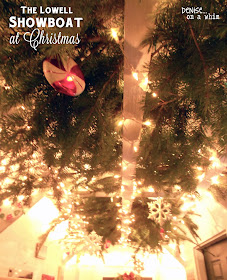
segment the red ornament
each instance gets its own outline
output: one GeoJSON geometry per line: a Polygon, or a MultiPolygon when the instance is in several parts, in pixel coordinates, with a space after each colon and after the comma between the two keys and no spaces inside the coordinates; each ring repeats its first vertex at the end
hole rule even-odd
{"type": "Polygon", "coordinates": [[[42,280],[53,280],[56,278],[54,276],[46,275],[47,274],[42,274],[42,280]]]}
{"type": "Polygon", "coordinates": [[[110,240],[106,240],[105,245],[104,243],[104,248],[107,249],[111,246],[111,241],[110,240]]]}
{"type": "Polygon", "coordinates": [[[18,208],[21,208],[22,207],[22,203],[20,202],[18,202],[17,205],[18,208]]]}
{"type": "Polygon", "coordinates": [[[162,234],[166,232],[165,231],[162,227],[160,230],[161,235],[162,234]]]}
{"type": "Polygon", "coordinates": [[[76,62],[72,59],[70,58],[66,59],[60,58],[61,59],[51,58],[52,57],[45,59],[43,63],[43,71],[45,76],[47,80],[53,88],[55,88],[57,91],[70,96],[76,96],[80,94],[84,91],[85,87],[85,81],[84,76],[76,62]]]}
{"type": "Polygon", "coordinates": [[[6,220],[10,221],[13,217],[12,214],[8,214],[10,215],[7,215],[6,220]]]}
{"type": "Polygon", "coordinates": [[[123,278],[123,280],[134,280],[135,278],[135,276],[133,272],[130,272],[130,274],[124,273],[123,278]]]}

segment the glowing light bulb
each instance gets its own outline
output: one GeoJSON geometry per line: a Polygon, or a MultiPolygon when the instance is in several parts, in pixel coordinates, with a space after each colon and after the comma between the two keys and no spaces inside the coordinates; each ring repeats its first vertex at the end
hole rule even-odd
{"type": "Polygon", "coordinates": [[[3,201],[3,205],[6,206],[10,206],[11,204],[10,200],[8,199],[6,199],[3,201]]]}
{"type": "Polygon", "coordinates": [[[149,81],[147,77],[144,79],[144,85],[148,85],[149,81]]]}
{"type": "Polygon", "coordinates": [[[85,164],[84,166],[85,170],[91,169],[90,168],[91,166],[89,164],[85,164]]]}
{"type": "Polygon", "coordinates": [[[69,82],[73,81],[73,77],[71,76],[67,76],[66,80],[69,82]]]}
{"type": "Polygon", "coordinates": [[[200,182],[203,181],[204,177],[205,179],[205,173],[203,173],[203,174],[197,177],[197,178],[200,182]]]}
{"type": "Polygon", "coordinates": [[[117,31],[115,28],[111,28],[111,34],[113,38],[117,41],[119,40],[118,36],[117,31]]]}
{"type": "Polygon", "coordinates": [[[18,195],[18,200],[21,201],[26,197],[24,195],[20,195],[19,197],[18,195]]]}
{"type": "Polygon", "coordinates": [[[124,120],[120,120],[118,123],[118,126],[122,126],[124,124],[124,120]]]}
{"type": "Polygon", "coordinates": [[[147,126],[150,126],[152,124],[151,121],[148,120],[143,123],[143,124],[147,126]]]}
{"type": "Polygon", "coordinates": [[[181,186],[177,185],[174,185],[175,190],[181,191],[180,190],[182,189],[181,186]]]}
{"type": "Polygon", "coordinates": [[[157,97],[157,95],[154,91],[152,94],[153,97],[157,97]]]}
{"type": "Polygon", "coordinates": [[[140,82],[139,86],[145,91],[147,91],[147,87],[149,82],[147,77],[146,77],[140,82]]]}
{"type": "Polygon", "coordinates": [[[153,187],[149,187],[148,190],[148,192],[154,192],[154,188],[153,187]]]}
{"type": "Polygon", "coordinates": [[[2,165],[6,165],[7,164],[7,160],[5,159],[4,159],[1,161],[2,165]]]}
{"type": "Polygon", "coordinates": [[[215,176],[211,178],[212,185],[213,184],[219,184],[218,176],[215,176]]]}
{"type": "Polygon", "coordinates": [[[38,189],[34,189],[32,192],[32,195],[36,195],[38,193],[38,189]]]}
{"type": "Polygon", "coordinates": [[[138,149],[135,145],[133,148],[135,153],[136,151],[137,153],[138,149]]]}
{"type": "Polygon", "coordinates": [[[132,72],[132,75],[134,79],[138,81],[139,77],[138,79],[138,73],[136,72],[132,72]]]}
{"type": "Polygon", "coordinates": [[[5,166],[0,166],[0,171],[5,172],[5,168],[6,170],[5,166]]]}

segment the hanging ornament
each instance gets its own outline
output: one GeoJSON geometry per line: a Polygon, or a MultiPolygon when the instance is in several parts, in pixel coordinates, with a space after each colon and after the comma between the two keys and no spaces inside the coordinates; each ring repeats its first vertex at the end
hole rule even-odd
{"type": "Polygon", "coordinates": [[[149,202],[147,203],[149,208],[149,214],[148,218],[153,220],[161,225],[163,225],[164,222],[170,218],[171,214],[171,209],[170,211],[171,205],[168,203],[164,202],[162,198],[158,198],[157,200],[153,202],[149,202]]]}
{"type": "Polygon", "coordinates": [[[134,270],[136,273],[140,274],[142,270],[143,271],[144,269],[144,262],[142,262],[142,261],[138,259],[134,256],[133,258],[134,270]]]}
{"type": "Polygon", "coordinates": [[[110,240],[106,240],[104,246],[105,249],[108,249],[111,245],[111,241],[110,240]]]}
{"type": "Polygon", "coordinates": [[[4,206],[4,202],[3,200],[3,204],[0,209],[0,219],[7,221],[13,222],[11,221],[13,221],[17,218],[24,213],[23,206],[24,205],[20,202],[17,202],[13,204],[7,201],[7,204],[6,201],[4,206]]]}
{"type": "Polygon", "coordinates": [[[87,253],[91,255],[98,255],[101,250],[102,236],[97,235],[95,231],[92,231],[90,234],[80,231],[77,232],[69,236],[64,238],[63,242],[66,252],[69,252],[70,255],[83,255],[87,253]]]}
{"type": "Polygon", "coordinates": [[[49,57],[51,58],[46,58],[43,63],[43,71],[45,76],[47,80],[53,88],[55,88],[57,91],[70,96],[76,96],[80,94],[84,91],[85,87],[85,81],[84,76],[76,62],[72,59],[70,58],[64,59],[60,57],[61,58],[53,58],[49,57]]]}
{"type": "Polygon", "coordinates": [[[6,220],[9,221],[13,219],[13,218],[12,214],[10,214],[6,216],[6,220]]]}
{"type": "Polygon", "coordinates": [[[101,249],[102,236],[97,235],[95,231],[93,231],[89,234],[84,236],[84,251],[90,254],[91,255],[97,254],[101,249]]]}

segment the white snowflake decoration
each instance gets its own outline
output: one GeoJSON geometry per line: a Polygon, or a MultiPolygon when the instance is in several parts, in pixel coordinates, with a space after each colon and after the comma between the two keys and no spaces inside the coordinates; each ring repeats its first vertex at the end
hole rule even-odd
{"type": "Polygon", "coordinates": [[[169,203],[165,202],[164,202],[162,198],[158,198],[156,201],[147,203],[149,208],[149,214],[148,218],[153,220],[161,225],[163,225],[164,221],[170,219],[171,215],[171,206],[169,203]]]}
{"type": "Polygon", "coordinates": [[[85,251],[91,255],[96,254],[101,250],[102,236],[96,235],[98,234],[94,231],[93,230],[90,234],[85,236],[83,242],[84,240],[84,251],[85,251]]]}
{"type": "Polygon", "coordinates": [[[91,255],[98,254],[101,249],[102,240],[102,236],[96,235],[98,234],[94,231],[93,231],[89,234],[86,233],[82,231],[79,231],[72,234],[65,239],[64,242],[66,250],[71,254],[76,254],[83,255],[87,253],[91,255]]]}

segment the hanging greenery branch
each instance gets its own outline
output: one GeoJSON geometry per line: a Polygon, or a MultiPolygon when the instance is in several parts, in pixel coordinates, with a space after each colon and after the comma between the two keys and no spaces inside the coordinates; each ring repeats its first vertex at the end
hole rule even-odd
{"type": "MultiPolygon", "coordinates": [[[[175,186],[180,186],[182,191],[189,192],[195,190],[199,177],[198,168],[202,170],[210,165],[211,150],[216,150],[219,155],[225,153],[226,135],[227,126],[225,121],[226,117],[226,91],[225,80],[226,58],[225,38],[217,36],[217,31],[222,24],[226,24],[226,18],[223,1],[217,1],[212,4],[212,11],[219,15],[219,20],[207,20],[202,14],[201,19],[188,20],[182,12],[182,7],[196,6],[196,1],[180,1],[182,2],[167,3],[163,5],[161,10],[156,15],[154,28],[150,29],[142,45],[149,46],[151,53],[151,60],[148,69],[150,83],[145,102],[144,112],[144,119],[151,119],[156,126],[151,133],[147,130],[143,131],[138,160],[137,177],[144,185],[153,187],[156,191],[161,189],[170,192],[175,186]]],[[[211,13],[211,1],[202,1],[201,5],[204,11],[211,13]]]]}

